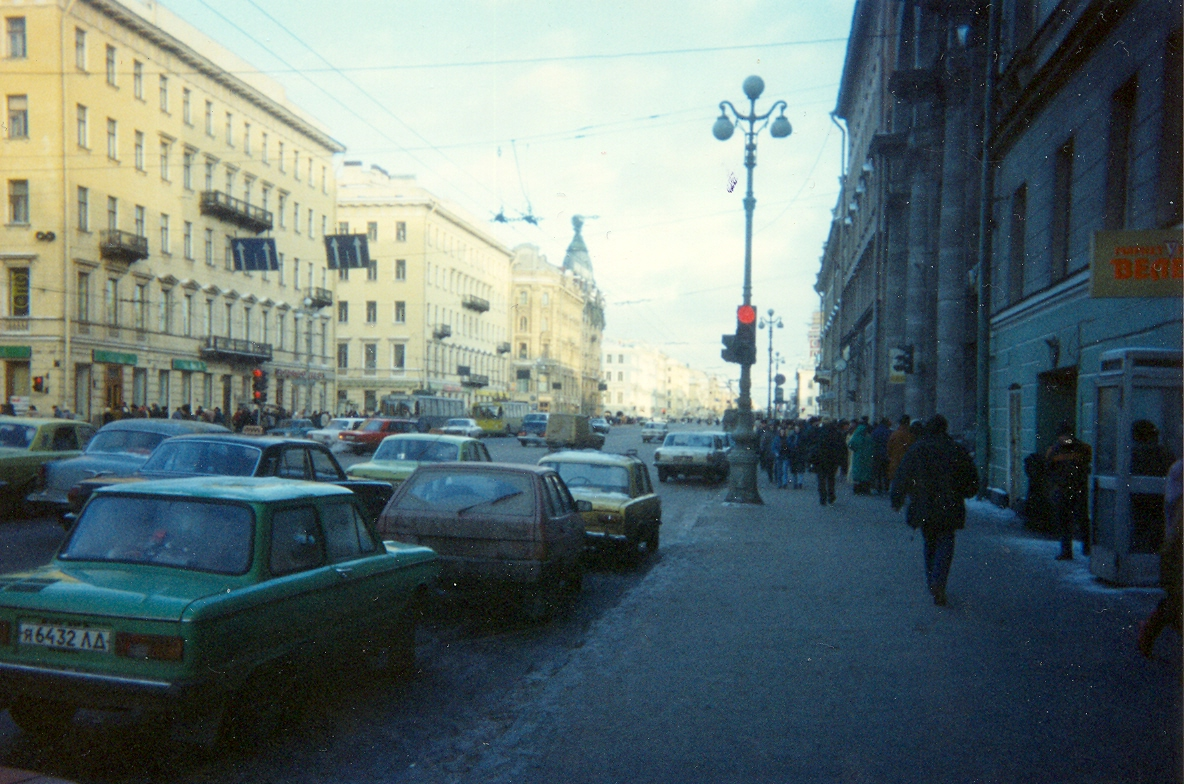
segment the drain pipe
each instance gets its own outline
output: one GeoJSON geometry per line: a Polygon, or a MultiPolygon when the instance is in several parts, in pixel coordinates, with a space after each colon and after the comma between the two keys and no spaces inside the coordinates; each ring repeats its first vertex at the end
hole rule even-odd
{"type": "Polygon", "coordinates": [[[976,366],[976,427],[975,452],[980,484],[980,497],[985,494],[989,481],[991,439],[990,434],[990,309],[991,291],[989,258],[991,254],[991,223],[993,199],[993,169],[990,151],[990,142],[994,119],[993,109],[998,61],[999,39],[999,3],[989,3],[989,10],[982,126],[978,252],[976,366]]]}

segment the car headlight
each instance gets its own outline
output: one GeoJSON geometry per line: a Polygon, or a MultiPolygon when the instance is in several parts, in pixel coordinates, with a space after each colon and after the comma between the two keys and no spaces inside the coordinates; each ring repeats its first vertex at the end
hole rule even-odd
{"type": "Polygon", "coordinates": [[[655,461],[662,459],[662,454],[660,450],[656,450],[654,454],[654,457],[655,461]]]}

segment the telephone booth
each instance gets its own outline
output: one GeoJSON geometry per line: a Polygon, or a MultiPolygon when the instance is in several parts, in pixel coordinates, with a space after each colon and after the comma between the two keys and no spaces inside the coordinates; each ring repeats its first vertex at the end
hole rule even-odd
{"type": "Polygon", "coordinates": [[[1097,378],[1096,435],[1092,481],[1092,535],[1091,572],[1106,581],[1122,585],[1157,585],[1159,570],[1158,551],[1164,536],[1163,498],[1167,468],[1181,453],[1184,438],[1181,421],[1184,404],[1181,351],[1130,348],[1103,352],[1097,378]]]}

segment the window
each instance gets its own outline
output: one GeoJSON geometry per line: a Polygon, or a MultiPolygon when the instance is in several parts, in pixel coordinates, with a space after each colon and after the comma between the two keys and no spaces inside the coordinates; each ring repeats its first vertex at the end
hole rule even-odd
{"type": "Polygon", "coordinates": [[[164,334],[170,334],[172,330],[172,322],[173,292],[171,288],[163,288],[161,294],[159,320],[159,330],[164,334]]]}
{"type": "Polygon", "coordinates": [[[136,169],[140,171],[146,171],[145,156],[145,141],[143,132],[139,131],[135,131],[134,140],[134,164],[136,169]]]}
{"type": "Polygon", "coordinates": [[[89,139],[88,126],[88,110],[86,106],[80,104],[76,105],[77,125],[77,146],[84,148],[89,148],[88,139],[89,139]]]}
{"type": "Polygon", "coordinates": [[[343,324],[348,323],[348,301],[339,301],[337,310],[338,322],[343,324]]]}
{"type": "Polygon", "coordinates": [[[207,100],[205,103],[205,133],[209,136],[214,136],[214,106],[212,101],[207,100]]]}
{"type": "Polygon", "coordinates": [[[293,153],[293,176],[296,181],[300,181],[300,154],[298,150],[294,150],[293,153]]]}
{"type": "Polygon", "coordinates": [[[521,290],[519,296],[519,306],[525,306],[529,304],[529,296],[527,291],[521,290]]]}
{"type": "Polygon", "coordinates": [[[625,355],[622,354],[618,355],[618,364],[624,364],[624,356],[625,355]]]}
{"type": "Polygon", "coordinates": [[[185,294],[182,303],[182,323],[181,325],[184,336],[192,336],[193,299],[193,295],[185,294]]]}
{"type": "Polygon", "coordinates": [[[1072,184],[1074,145],[1073,137],[1069,137],[1056,152],[1054,164],[1054,184],[1051,229],[1051,281],[1054,282],[1064,278],[1068,272],[1070,251],[1069,244],[1070,223],[1072,204],[1071,188],[1072,184]]]}
{"type": "Polygon", "coordinates": [[[378,261],[372,258],[367,268],[367,281],[377,281],[378,277],[378,261]]]}
{"type": "Polygon", "coordinates": [[[623,375],[623,371],[618,371],[617,376],[617,381],[619,382],[623,382],[624,380],[623,375]]]}
{"type": "Polygon", "coordinates": [[[310,155],[308,159],[308,183],[310,187],[314,187],[314,179],[313,172],[314,162],[310,155]]]}
{"type": "Polygon", "coordinates": [[[281,140],[278,144],[278,148],[277,159],[279,171],[282,173],[286,171],[285,164],[284,151],[285,145],[281,140]]]}
{"type": "Polygon", "coordinates": [[[1008,303],[1013,304],[1023,299],[1024,271],[1026,256],[1026,221],[1027,205],[1026,183],[1015,191],[1012,198],[1010,221],[1008,232],[1009,252],[1007,285],[1008,303]]]}
{"type": "Polygon", "coordinates": [[[307,218],[308,218],[307,225],[308,237],[311,238],[314,236],[314,210],[311,208],[309,208],[307,218]]]}
{"type": "Polygon", "coordinates": [[[1130,161],[1130,142],[1137,89],[1135,76],[1131,78],[1111,95],[1109,136],[1107,144],[1107,158],[1105,208],[1103,227],[1107,230],[1118,230],[1126,227],[1130,220],[1130,206],[1128,202],[1130,161]]]}
{"type": "Polygon", "coordinates": [[[30,220],[29,189],[27,180],[8,180],[9,200],[9,222],[16,224],[28,224],[30,220]]]}
{"type": "Polygon", "coordinates": [[[118,199],[112,196],[108,196],[107,203],[107,228],[113,231],[118,229],[118,199]]]}
{"type": "Polygon", "coordinates": [[[396,301],[394,306],[395,322],[398,323],[406,323],[406,301],[396,301]]]}
{"type": "Polygon", "coordinates": [[[277,511],[272,518],[271,551],[269,557],[269,569],[272,574],[279,575],[303,571],[317,567],[325,563],[324,546],[314,511],[310,506],[277,511]]]}
{"type": "Polygon", "coordinates": [[[9,312],[10,316],[27,318],[30,314],[30,276],[28,267],[18,267],[9,269],[9,285],[10,297],[9,312]]]}
{"type": "Polygon", "coordinates": [[[205,163],[204,186],[204,191],[213,191],[213,180],[216,161],[210,158],[206,158],[205,163]]]}
{"type": "Polygon", "coordinates": [[[105,308],[106,323],[113,326],[117,326],[119,322],[118,280],[114,278],[109,278],[106,283],[105,298],[104,304],[105,308]]]}
{"type": "Polygon", "coordinates": [[[160,219],[160,253],[167,255],[171,255],[170,227],[170,217],[166,214],[161,214],[160,219]]]}
{"type": "Polygon", "coordinates": [[[108,44],[105,48],[106,77],[107,85],[116,86],[116,66],[117,60],[115,47],[108,44]]]}
{"type": "Polygon", "coordinates": [[[524,316],[519,318],[519,331],[523,332],[528,331],[528,318],[524,316]]]}
{"type": "Polygon", "coordinates": [[[204,230],[204,259],[206,264],[213,267],[213,230],[208,228],[204,230]]]}
{"type": "Polygon", "coordinates": [[[406,346],[401,343],[394,345],[393,367],[397,369],[404,369],[406,362],[406,346]]]}
{"type": "Polygon", "coordinates": [[[328,235],[327,219],[327,215],[322,214],[321,223],[321,231],[322,237],[328,235]]]}
{"type": "Polygon", "coordinates": [[[192,96],[190,88],[182,88],[182,119],[185,125],[192,126],[192,96]]]}
{"type": "Polygon", "coordinates": [[[228,146],[232,147],[234,146],[233,133],[233,112],[225,112],[225,141],[228,146]]]}
{"type": "Polygon", "coordinates": [[[26,33],[25,17],[10,17],[5,19],[8,47],[8,57],[15,59],[27,58],[26,33]]]}
{"type": "Polygon", "coordinates": [[[348,343],[339,343],[337,347],[337,369],[347,369],[349,365],[348,361],[349,355],[349,347],[348,343]]]}
{"type": "Polygon", "coordinates": [[[168,113],[170,108],[169,105],[169,82],[168,77],[163,74],[159,76],[159,92],[160,108],[162,112],[168,113]]]}
{"type": "Polygon", "coordinates": [[[399,221],[401,222],[396,222],[396,241],[401,242],[407,241],[407,230],[405,222],[399,221]]]}
{"type": "Polygon", "coordinates": [[[377,321],[377,305],[376,301],[367,301],[366,306],[366,323],[371,324],[375,324],[377,321]]]}
{"type": "Polygon", "coordinates": [[[84,232],[89,231],[89,189],[84,187],[78,186],[77,192],[78,226],[79,230],[84,232]]]}
{"type": "Polygon", "coordinates": [[[117,125],[117,121],[112,118],[108,118],[106,123],[107,127],[107,155],[110,160],[118,160],[117,125]]]}
{"type": "MultiPolygon", "coordinates": [[[[518,359],[528,359],[528,347],[527,343],[520,343],[519,346],[518,359]]],[[[518,390],[521,391],[527,391],[524,386],[518,390]]]]}
{"type": "Polygon", "coordinates": [[[167,141],[161,141],[160,146],[160,175],[162,180],[167,182],[170,181],[170,152],[171,144],[167,141]]]}
{"type": "Polygon", "coordinates": [[[193,224],[189,221],[185,221],[183,227],[183,254],[185,259],[191,261],[194,259],[193,252],[193,224]]]}
{"type": "Polygon", "coordinates": [[[286,206],[287,194],[282,192],[278,193],[278,201],[277,214],[280,228],[286,228],[286,206]]]}
{"type": "Polygon", "coordinates": [[[187,190],[192,190],[193,182],[192,177],[192,173],[194,158],[194,152],[186,149],[183,153],[183,187],[187,190]]]}
{"type": "Polygon", "coordinates": [[[250,156],[252,155],[251,142],[251,124],[248,122],[244,122],[243,127],[243,150],[245,155],[250,156]]]}
{"type": "Polygon", "coordinates": [[[605,356],[606,362],[606,364],[611,364],[612,362],[612,356],[613,355],[609,354],[605,356]]]}
{"type": "Polygon", "coordinates": [[[338,272],[339,280],[344,281],[349,281],[349,268],[345,266],[338,267],[338,272]]]}
{"type": "Polygon", "coordinates": [[[1184,33],[1178,26],[1169,36],[1165,47],[1164,64],[1164,75],[1162,79],[1162,102],[1160,136],[1157,170],[1158,174],[1155,221],[1157,226],[1166,227],[1180,224],[1182,219],[1181,196],[1184,168],[1182,164],[1184,127],[1184,75],[1176,65],[1181,62],[1182,40],[1184,33]]]}
{"type": "Polygon", "coordinates": [[[136,284],[133,294],[133,309],[134,327],[138,330],[146,330],[147,296],[147,284],[136,284]]]}
{"type": "Polygon", "coordinates": [[[26,95],[8,95],[7,100],[8,134],[8,139],[28,138],[28,103],[26,95]]]}
{"type": "Polygon", "coordinates": [[[135,99],[144,100],[144,92],[143,75],[144,67],[142,62],[135,60],[133,62],[133,92],[135,99]]]}
{"type": "Polygon", "coordinates": [[[87,59],[86,32],[80,28],[75,28],[75,60],[76,68],[83,71],[87,70],[87,59]]]}
{"type": "Polygon", "coordinates": [[[146,212],[144,207],[140,205],[136,205],[134,209],[134,222],[135,233],[137,237],[146,237],[146,212]]]}
{"type": "Polygon", "coordinates": [[[376,369],[377,353],[377,344],[373,343],[364,344],[364,368],[371,371],[376,369]]]}
{"type": "Polygon", "coordinates": [[[90,292],[90,274],[87,272],[79,272],[77,275],[77,312],[76,316],[79,321],[85,323],[89,322],[90,318],[89,310],[90,292]]]}
{"type": "Polygon", "coordinates": [[[406,259],[397,259],[395,262],[395,279],[399,281],[405,281],[407,277],[406,259]]]}
{"type": "Polygon", "coordinates": [[[260,144],[261,159],[262,163],[269,164],[269,137],[267,132],[263,132],[261,135],[261,146],[260,144]]]}
{"type": "Polygon", "coordinates": [[[300,234],[300,206],[299,202],[294,202],[293,215],[293,228],[295,233],[300,234]]]}

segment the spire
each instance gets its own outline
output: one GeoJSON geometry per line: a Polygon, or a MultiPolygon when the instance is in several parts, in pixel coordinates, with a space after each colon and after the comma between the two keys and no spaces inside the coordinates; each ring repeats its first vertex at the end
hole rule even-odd
{"type": "Polygon", "coordinates": [[[581,230],[585,220],[584,216],[574,214],[572,221],[574,232],[573,238],[567,249],[562,265],[564,269],[571,270],[574,274],[584,277],[590,281],[594,279],[591,262],[587,247],[581,234],[581,230]]]}

